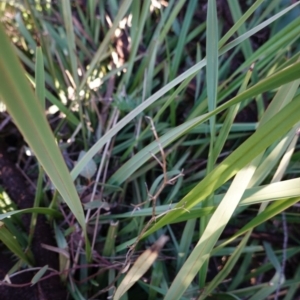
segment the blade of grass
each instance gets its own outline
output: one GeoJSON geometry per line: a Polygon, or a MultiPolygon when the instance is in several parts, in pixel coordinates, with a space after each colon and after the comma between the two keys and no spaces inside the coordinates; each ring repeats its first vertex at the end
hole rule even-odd
{"type": "Polygon", "coordinates": [[[199,241],[179,272],[175,278],[165,297],[166,300],[171,299],[180,299],[180,298],[188,287],[199,270],[204,264],[207,261],[214,246],[231,217],[239,202],[256,168],[256,163],[250,163],[249,165],[238,172],[225,196],[208,223],[199,241]]]}
{"type": "Polygon", "coordinates": [[[223,47],[223,46],[228,40],[246,21],[256,10],[264,1],[265,0],[257,0],[242,16],[239,20],[234,23],[234,24],[230,29],[222,38],[219,43],[219,47],[223,47]]]}
{"type": "Polygon", "coordinates": [[[13,253],[29,265],[32,265],[33,263],[33,257],[31,253],[30,252],[26,255],[18,242],[18,240],[14,238],[14,237],[5,226],[6,225],[2,222],[0,222],[0,239],[6,247],[12,251],[12,253],[13,253]]]}
{"type": "MultiPolygon", "coordinates": [[[[219,133],[218,139],[216,141],[214,151],[214,159],[215,159],[214,163],[219,156],[226,141],[228,137],[230,130],[231,129],[234,122],[234,120],[239,110],[240,104],[240,103],[237,104],[229,108],[226,117],[219,133]]],[[[239,90],[238,93],[239,94],[246,90],[246,86],[247,86],[251,77],[253,68],[255,66],[252,66],[248,71],[242,84],[242,85],[239,90]]]]}
{"type": "Polygon", "coordinates": [[[143,276],[154,262],[158,256],[159,252],[163,247],[166,242],[170,239],[166,236],[161,236],[150,249],[148,249],[141,254],[132,267],[126,275],[117,289],[113,299],[116,300],[120,299],[123,294],[137,281],[143,276]]]}
{"type": "MultiPolygon", "coordinates": [[[[218,57],[218,40],[219,36],[218,31],[218,20],[216,4],[216,0],[209,0],[208,3],[207,13],[207,17],[206,48],[206,59],[207,57],[206,74],[207,97],[208,105],[208,112],[211,112],[215,110],[217,105],[218,77],[218,70],[219,66],[218,57]]],[[[213,170],[215,162],[217,158],[214,155],[214,146],[216,138],[216,130],[215,125],[216,119],[216,115],[212,115],[209,119],[210,133],[210,140],[207,167],[206,171],[208,175],[213,170]]],[[[199,286],[201,290],[205,285],[207,272],[209,261],[208,258],[204,263],[200,269],[199,274],[199,286]]],[[[210,216],[205,216],[200,219],[200,236],[204,235],[205,229],[209,223],[210,216]]],[[[207,197],[204,201],[202,206],[211,206],[213,199],[213,193],[207,197]]]]}
{"type": "Polygon", "coordinates": [[[218,251],[241,235],[244,234],[250,230],[265,222],[275,216],[279,214],[299,201],[300,199],[299,197],[295,197],[297,198],[292,198],[280,200],[274,202],[266,208],[263,212],[259,214],[249,222],[242,228],[231,237],[221,244],[214,249],[212,253],[214,253],[218,251]]]}
{"type": "Polygon", "coordinates": [[[41,47],[37,47],[36,52],[36,65],[35,72],[36,94],[37,98],[40,102],[42,107],[45,108],[45,77],[44,68],[43,55],[41,47]]]}
{"type": "MultiPolygon", "coordinates": [[[[231,17],[232,15],[235,25],[243,16],[240,6],[239,2],[236,0],[230,0],[232,1],[228,1],[228,3],[231,13],[231,17]]],[[[252,46],[249,39],[248,39],[241,44],[242,51],[244,55],[245,59],[246,59],[251,56],[252,52],[252,46]]],[[[244,22],[237,31],[238,31],[239,36],[247,32],[246,27],[244,22]]]]}
{"type": "Polygon", "coordinates": [[[149,13],[149,10],[151,1],[149,0],[141,2],[138,0],[134,0],[132,11],[132,19],[131,36],[131,40],[132,42],[130,54],[128,62],[128,66],[124,79],[126,85],[127,85],[131,77],[135,59],[137,55],[138,47],[141,41],[142,37],[143,30],[145,25],[146,19],[149,13]],[[142,4],[142,10],[140,11],[139,5],[142,4]]]}
{"type": "Polygon", "coordinates": [[[184,47],[186,43],[186,40],[191,21],[192,21],[196,6],[198,1],[196,0],[190,0],[187,6],[186,14],[185,15],[180,33],[179,37],[178,38],[178,42],[176,46],[176,49],[171,66],[171,78],[173,78],[176,76],[181,59],[184,57],[183,53],[184,47]]]}
{"type": "Polygon", "coordinates": [[[60,217],[61,215],[59,212],[53,209],[38,207],[35,207],[26,209],[18,210],[14,210],[6,213],[0,214],[0,220],[3,220],[13,215],[17,214],[32,213],[43,214],[55,217],[60,217]]]}
{"type": "Polygon", "coordinates": [[[244,249],[245,248],[251,234],[251,232],[248,232],[239,244],[235,249],[233,254],[230,257],[223,268],[222,269],[214,278],[204,290],[201,294],[198,300],[203,300],[214,291],[221,282],[226,279],[226,278],[232,270],[235,267],[238,260],[242,254],[244,249]]]}
{"type": "Polygon", "coordinates": [[[75,37],[73,24],[72,19],[71,4],[69,0],[67,0],[62,2],[62,8],[64,23],[65,23],[66,33],[68,48],[68,52],[70,60],[72,73],[72,76],[76,86],[78,86],[79,81],[78,74],[78,68],[77,63],[76,52],[75,37]]]}
{"type": "Polygon", "coordinates": [[[32,285],[32,286],[38,282],[46,272],[48,270],[49,266],[47,265],[46,265],[40,269],[34,276],[31,281],[32,285]]]}
{"type": "Polygon", "coordinates": [[[292,5],[283,10],[278,13],[260,24],[248,31],[244,34],[233,41],[224,46],[219,51],[223,53],[234,47],[238,44],[245,40],[257,32],[269,25],[276,20],[288,12],[295,7],[300,4],[300,0],[292,5]]]}
{"type": "Polygon", "coordinates": [[[50,178],[68,205],[85,232],[84,214],[81,203],[74,185],[59,149],[56,144],[52,133],[40,103],[36,98],[24,75],[24,71],[21,67],[19,63],[12,47],[1,25],[0,27],[0,36],[2,43],[0,51],[0,80],[2,84],[0,88],[0,93],[7,107],[17,126],[34,152],[39,161],[50,178]]]}

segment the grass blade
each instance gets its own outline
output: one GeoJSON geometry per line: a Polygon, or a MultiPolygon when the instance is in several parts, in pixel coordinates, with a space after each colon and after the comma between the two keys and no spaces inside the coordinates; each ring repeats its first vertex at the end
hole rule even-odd
{"type": "Polygon", "coordinates": [[[85,232],[85,225],[83,209],[81,203],[74,185],[59,149],[55,142],[53,134],[45,117],[43,109],[40,102],[36,98],[27,80],[24,75],[24,71],[21,67],[10,43],[1,26],[0,29],[0,37],[2,44],[0,51],[0,80],[2,83],[0,87],[0,93],[7,107],[17,126],[32,149],[39,161],[57,189],[72,211],[85,232]]]}
{"type": "Polygon", "coordinates": [[[44,109],[45,105],[45,79],[44,66],[43,55],[41,47],[38,47],[36,50],[36,60],[35,77],[36,91],[36,95],[38,99],[41,103],[41,105],[44,109]]]}
{"type": "Polygon", "coordinates": [[[0,239],[6,247],[12,251],[12,252],[29,265],[32,265],[33,263],[32,258],[29,258],[27,254],[26,256],[18,241],[18,240],[14,238],[14,237],[5,226],[6,225],[2,222],[0,222],[0,239]]]}

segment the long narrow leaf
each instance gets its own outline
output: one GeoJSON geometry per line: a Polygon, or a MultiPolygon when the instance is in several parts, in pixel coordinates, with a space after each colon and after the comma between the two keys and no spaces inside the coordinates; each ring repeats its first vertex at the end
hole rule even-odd
{"type": "Polygon", "coordinates": [[[25,73],[17,59],[15,52],[3,30],[2,26],[0,26],[0,38],[1,42],[0,53],[0,94],[16,124],[46,172],[61,195],[68,205],[83,229],[85,230],[85,223],[83,209],[79,198],[69,172],[57,145],[55,142],[53,134],[45,117],[41,104],[36,98],[24,74],[25,73]]]}
{"type": "Polygon", "coordinates": [[[30,259],[27,253],[27,256],[21,247],[18,241],[6,227],[4,223],[0,222],[0,241],[2,241],[4,245],[6,245],[12,252],[29,265],[32,265],[33,262],[31,257],[30,259]]]}

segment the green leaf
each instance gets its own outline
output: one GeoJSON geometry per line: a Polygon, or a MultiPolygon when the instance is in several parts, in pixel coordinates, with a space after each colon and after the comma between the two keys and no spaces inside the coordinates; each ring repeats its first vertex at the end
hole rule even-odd
{"type": "Polygon", "coordinates": [[[28,255],[25,254],[22,248],[15,237],[11,234],[9,230],[8,230],[3,222],[0,222],[0,239],[3,243],[9,249],[17,256],[29,265],[31,265],[34,263],[33,262],[32,258],[29,258],[28,255]]]}
{"type": "Polygon", "coordinates": [[[18,210],[10,211],[6,213],[0,214],[0,220],[2,220],[16,214],[33,213],[43,214],[48,215],[55,217],[58,217],[62,215],[57,211],[49,208],[45,208],[35,207],[36,208],[31,208],[18,210]]]}
{"type": "Polygon", "coordinates": [[[32,285],[32,286],[37,283],[40,279],[46,272],[48,269],[48,265],[46,265],[40,269],[34,276],[31,281],[32,285]]]}
{"type": "Polygon", "coordinates": [[[83,209],[72,179],[57,145],[54,138],[53,134],[45,117],[43,109],[40,103],[36,98],[24,74],[25,73],[16,57],[14,50],[4,32],[2,26],[0,26],[0,38],[1,42],[0,53],[0,94],[6,106],[14,121],[46,172],[84,230],[85,232],[85,222],[83,209]]]}
{"type": "Polygon", "coordinates": [[[36,52],[35,81],[36,95],[41,104],[42,108],[45,108],[45,79],[44,68],[43,55],[41,47],[37,47],[36,52]]]}

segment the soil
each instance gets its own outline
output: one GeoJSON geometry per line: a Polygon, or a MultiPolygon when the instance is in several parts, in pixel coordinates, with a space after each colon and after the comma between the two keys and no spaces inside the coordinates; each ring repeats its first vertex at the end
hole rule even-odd
{"type": "MultiPolygon", "coordinates": [[[[67,299],[67,294],[66,290],[61,283],[58,275],[52,276],[45,280],[39,282],[35,285],[31,286],[31,281],[36,271],[34,272],[26,272],[12,278],[11,280],[12,284],[25,285],[20,288],[0,285],[0,294],[2,300],[20,299],[25,300],[42,300],[52,299],[63,300],[67,299]]],[[[23,209],[33,207],[34,195],[27,185],[24,178],[20,173],[15,164],[11,162],[9,155],[6,151],[4,145],[0,149],[0,184],[19,209],[23,209]]],[[[55,270],[59,270],[59,262],[57,253],[42,248],[42,244],[56,246],[52,230],[44,216],[38,215],[36,227],[32,243],[31,249],[35,259],[35,263],[34,267],[42,267],[46,265],[55,270]]],[[[0,280],[3,280],[7,273],[13,266],[16,260],[8,253],[1,251],[0,260],[0,280]]],[[[31,219],[31,214],[23,214],[22,219],[23,226],[28,233],[31,219]]],[[[45,277],[51,273],[49,272],[44,275],[45,277]]]]}

